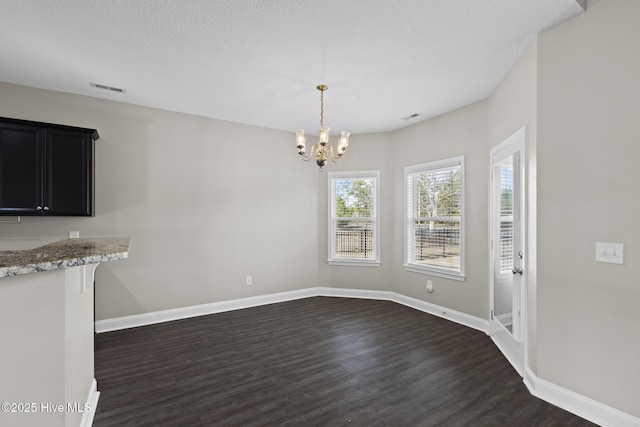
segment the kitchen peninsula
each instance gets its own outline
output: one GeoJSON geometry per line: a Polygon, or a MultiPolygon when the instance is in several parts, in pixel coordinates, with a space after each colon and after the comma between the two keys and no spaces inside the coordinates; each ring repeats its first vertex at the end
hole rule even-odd
{"type": "Polygon", "coordinates": [[[95,412],[99,394],[94,376],[94,271],[100,263],[127,258],[130,242],[129,237],[102,237],[66,239],[32,249],[0,251],[0,338],[2,343],[0,353],[0,402],[2,406],[0,413],[0,425],[18,425],[27,427],[46,426],[65,427],[90,426],[95,412]]]}

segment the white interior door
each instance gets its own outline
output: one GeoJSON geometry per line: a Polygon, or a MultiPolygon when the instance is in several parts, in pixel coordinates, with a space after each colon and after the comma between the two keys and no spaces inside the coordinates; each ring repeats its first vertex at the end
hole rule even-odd
{"type": "Polygon", "coordinates": [[[524,236],[524,151],[525,133],[523,128],[491,151],[491,200],[490,229],[491,253],[490,280],[491,284],[490,313],[491,337],[518,372],[523,376],[525,361],[526,311],[526,272],[524,236]]]}

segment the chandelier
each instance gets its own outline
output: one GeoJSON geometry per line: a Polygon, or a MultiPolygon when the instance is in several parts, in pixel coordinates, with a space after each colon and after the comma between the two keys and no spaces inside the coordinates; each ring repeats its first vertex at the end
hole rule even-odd
{"type": "Polygon", "coordinates": [[[319,129],[318,143],[313,145],[310,150],[309,154],[306,154],[306,144],[305,131],[301,129],[296,130],[296,138],[298,153],[304,161],[308,161],[315,156],[317,165],[322,169],[326,164],[329,157],[333,162],[337,162],[343,155],[347,149],[350,132],[346,131],[342,131],[336,150],[329,144],[329,127],[324,127],[323,118],[324,120],[324,93],[329,87],[321,83],[315,88],[321,92],[320,131],[319,129]]]}

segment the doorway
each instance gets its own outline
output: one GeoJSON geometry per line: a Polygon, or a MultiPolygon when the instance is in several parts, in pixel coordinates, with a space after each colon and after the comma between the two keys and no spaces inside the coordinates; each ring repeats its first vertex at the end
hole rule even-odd
{"type": "Polygon", "coordinates": [[[525,146],[525,129],[522,128],[491,151],[490,234],[490,335],[498,347],[520,375],[524,375],[526,335],[526,287],[525,220],[524,216],[525,198],[524,184],[525,146]]]}

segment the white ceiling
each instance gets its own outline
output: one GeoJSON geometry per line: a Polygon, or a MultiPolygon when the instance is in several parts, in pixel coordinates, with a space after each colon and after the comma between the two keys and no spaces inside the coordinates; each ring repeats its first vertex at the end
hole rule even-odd
{"type": "Polygon", "coordinates": [[[330,86],[325,95],[325,123],[334,133],[344,129],[356,133],[390,131],[486,98],[495,88],[536,33],[583,12],[576,0],[134,0],[0,0],[0,81],[108,99],[288,131],[303,128],[315,134],[319,125],[319,93],[314,87],[322,82],[330,86]],[[89,81],[126,89],[125,95],[92,88],[89,81]],[[421,115],[414,120],[402,120],[415,112],[421,115]]]}

